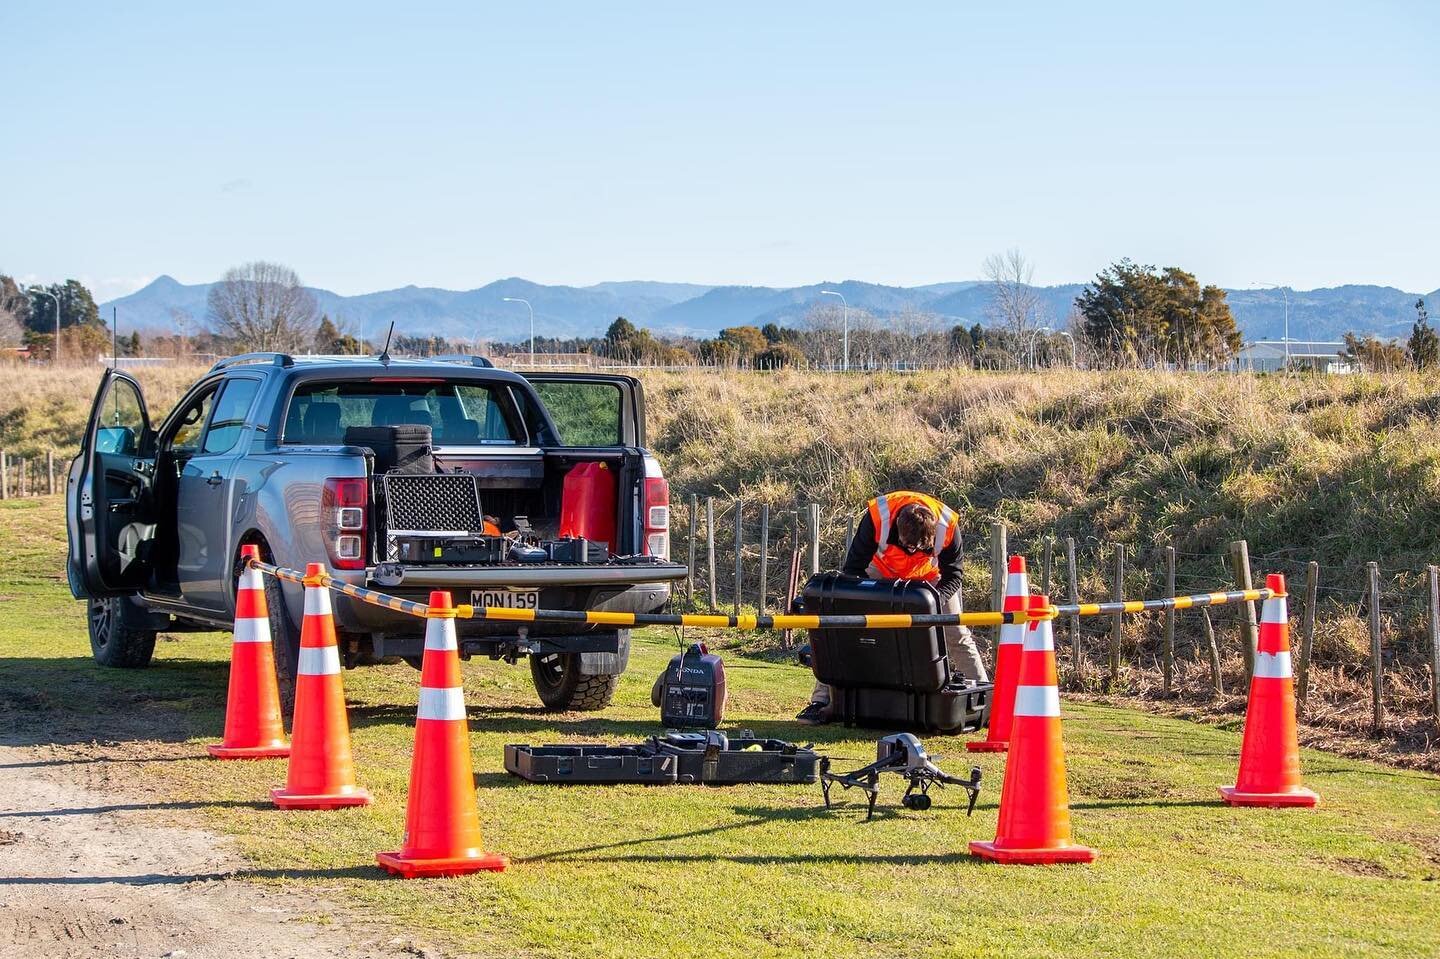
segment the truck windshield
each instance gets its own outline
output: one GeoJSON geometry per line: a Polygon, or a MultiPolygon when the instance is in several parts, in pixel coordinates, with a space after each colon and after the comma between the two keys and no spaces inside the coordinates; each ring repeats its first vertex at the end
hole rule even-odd
{"type": "Polygon", "coordinates": [[[421,381],[312,383],[297,386],[287,411],[282,443],[329,446],[343,443],[345,431],[352,426],[426,425],[432,428],[432,440],[436,446],[495,445],[516,445],[520,439],[495,391],[483,384],[434,380],[421,381]]]}

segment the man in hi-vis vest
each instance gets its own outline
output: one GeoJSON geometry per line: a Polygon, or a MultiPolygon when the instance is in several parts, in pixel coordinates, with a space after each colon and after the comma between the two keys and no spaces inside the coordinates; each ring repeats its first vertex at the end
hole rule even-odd
{"type": "MultiPolygon", "coordinates": [[[[930,495],[909,491],[898,491],[884,494],[871,501],[858,526],[841,571],[845,575],[875,579],[916,579],[934,583],[940,596],[942,612],[961,613],[962,552],[957,513],[930,495]]],[[[988,681],[988,675],[970,629],[960,625],[943,629],[947,654],[952,668],[971,680],[988,681]]],[[[830,697],[830,687],[817,681],[808,706],[796,717],[801,723],[818,724],[826,721],[830,697]]]]}

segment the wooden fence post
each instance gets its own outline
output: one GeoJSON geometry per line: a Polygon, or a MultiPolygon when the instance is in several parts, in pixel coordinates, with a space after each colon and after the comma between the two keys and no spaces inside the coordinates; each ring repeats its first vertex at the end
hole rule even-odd
{"type": "Polygon", "coordinates": [[[713,613],[718,608],[718,602],[715,563],[716,559],[714,515],[714,498],[707,495],[706,502],[707,573],[708,579],[708,590],[709,610],[713,613]]]}
{"type": "Polygon", "coordinates": [[[811,575],[820,573],[821,560],[820,537],[820,508],[818,503],[811,503],[808,508],[807,517],[809,544],[809,562],[811,575]]]}
{"type": "Polygon", "coordinates": [[[737,499],[734,504],[733,520],[734,524],[734,576],[732,602],[734,616],[739,614],[742,599],[743,561],[743,517],[744,501],[737,499]]]}
{"type": "Polygon", "coordinates": [[[28,495],[27,470],[27,463],[24,457],[17,460],[17,481],[18,495],[22,498],[28,495]]]}
{"type": "Polygon", "coordinates": [[[1307,707],[1309,687],[1309,671],[1312,655],[1317,603],[1319,563],[1311,560],[1307,565],[1304,604],[1301,622],[1297,678],[1298,682],[1297,695],[1297,710],[1300,715],[1304,714],[1307,707]]]}
{"type": "Polygon", "coordinates": [[[1002,610],[1008,567],[1007,527],[1004,520],[992,520],[990,549],[992,588],[990,610],[995,611],[1002,610]]]}
{"type": "Polygon", "coordinates": [[[760,514],[760,535],[759,578],[757,602],[757,613],[765,610],[767,602],[770,522],[770,509],[768,504],[762,504],[760,514]]]}
{"type": "Polygon", "coordinates": [[[47,486],[47,492],[51,495],[56,494],[55,478],[54,449],[49,449],[46,454],[47,486]]]}
{"type": "MultiPolygon", "coordinates": [[[[1240,603],[1240,611],[1245,668],[1247,678],[1253,674],[1254,655],[1258,645],[1258,628],[1255,608],[1252,602],[1240,603]]],[[[1238,588],[1244,590],[1253,589],[1248,552],[1248,543],[1244,539],[1230,543],[1230,558],[1233,572],[1238,588]]]]}
{"type": "Polygon", "coordinates": [[[1427,569],[1429,596],[1428,628],[1432,658],[1432,695],[1433,717],[1440,726],[1440,567],[1431,564],[1427,569]]]}
{"type": "Polygon", "coordinates": [[[847,521],[846,532],[844,542],[844,549],[847,556],[853,541],[855,528],[855,519],[852,515],[847,521]]]}
{"type": "MultiPolygon", "coordinates": [[[[1123,613],[1113,613],[1108,654],[1108,666],[1109,672],[1107,683],[1110,690],[1114,689],[1119,682],[1121,641],[1123,633],[1123,613]]],[[[1125,548],[1124,544],[1115,544],[1114,563],[1114,580],[1112,597],[1116,602],[1124,600],[1124,562],[1125,548]]]]}
{"type": "Polygon", "coordinates": [[[1383,729],[1383,704],[1382,700],[1383,688],[1381,631],[1380,586],[1378,562],[1367,562],[1369,585],[1369,623],[1371,646],[1372,726],[1377,733],[1383,729]]]}
{"type": "Polygon", "coordinates": [[[692,493],[689,498],[688,509],[688,562],[687,585],[687,600],[693,607],[694,595],[695,571],[697,556],[697,535],[696,531],[699,517],[698,506],[698,494],[692,493]]]}
{"type": "MultiPolygon", "coordinates": [[[[1169,697],[1172,692],[1174,655],[1175,651],[1175,612],[1172,608],[1165,611],[1162,657],[1162,683],[1163,695],[1169,697]]],[[[1166,577],[1166,597],[1176,596],[1176,552],[1174,546],[1165,546],[1166,577]]]]}
{"type": "Polygon", "coordinates": [[[9,466],[7,450],[0,449],[0,500],[9,498],[8,466],[9,466]]]}
{"type": "MultiPolygon", "coordinates": [[[[1069,605],[1078,605],[1078,577],[1074,537],[1066,537],[1065,546],[1067,569],[1067,584],[1069,605]]],[[[1069,637],[1072,647],[1072,667],[1077,683],[1082,675],[1082,656],[1078,614],[1070,614],[1068,628],[1069,637]]]]}
{"type": "Polygon", "coordinates": [[[1224,691],[1220,656],[1211,614],[1208,607],[1201,607],[1204,634],[1208,649],[1212,684],[1212,688],[1217,695],[1223,695],[1224,691]]]}
{"type": "Polygon", "coordinates": [[[1046,597],[1050,596],[1051,577],[1054,540],[1052,536],[1048,535],[1044,537],[1041,570],[1041,594],[1046,597]]]}

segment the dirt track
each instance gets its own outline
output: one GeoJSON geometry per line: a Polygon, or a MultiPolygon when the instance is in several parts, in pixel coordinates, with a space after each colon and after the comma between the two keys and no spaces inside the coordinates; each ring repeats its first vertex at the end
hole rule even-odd
{"type": "Polygon", "coordinates": [[[152,754],[139,758],[127,755],[127,747],[57,747],[0,745],[0,957],[7,959],[77,959],[93,957],[162,957],[197,959],[251,957],[313,959],[336,957],[436,956],[440,954],[306,895],[303,899],[233,877],[245,864],[225,839],[203,830],[163,824],[151,806],[120,793],[110,777],[113,764],[165,758],[152,754]]]}

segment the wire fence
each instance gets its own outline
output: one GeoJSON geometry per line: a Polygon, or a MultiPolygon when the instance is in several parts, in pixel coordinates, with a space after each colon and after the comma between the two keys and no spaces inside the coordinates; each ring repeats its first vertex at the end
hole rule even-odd
{"type": "MultiPolygon", "coordinates": [[[[1292,648],[1296,651],[1298,707],[1313,719],[1327,717],[1358,731],[1379,733],[1394,725],[1440,722],[1440,595],[1435,567],[1378,562],[1351,567],[1315,563],[1286,551],[1251,556],[1243,540],[1216,554],[1177,550],[1162,542],[1124,544],[1044,535],[1015,538],[1003,522],[994,521],[988,535],[963,538],[965,608],[997,610],[1009,554],[1027,557],[1032,589],[1047,593],[1055,604],[1148,598],[1261,587],[1267,574],[1280,573],[1287,579],[1292,648]]],[[[690,565],[690,576],[672,599],[685,609],[734,612],[787,610],[812,572],[841,567],[857,519],[846,510],[810,502],[795,509],[732,497],[677,493],[672,501],[672,556],[690,565]]],[[[1171,611],[1139,616],[1061,617],[1055,633],[1063,683],[1071,689],[1175,697],[1209,698],[1244,695],[1258,632],[1258,612],[1251,602],[1224,609],[1171,611]]]]}

